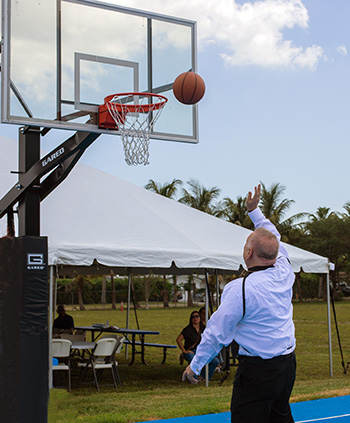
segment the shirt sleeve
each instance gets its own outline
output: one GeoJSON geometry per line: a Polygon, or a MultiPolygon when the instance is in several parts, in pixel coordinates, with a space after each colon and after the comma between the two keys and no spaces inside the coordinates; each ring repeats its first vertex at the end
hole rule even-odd
{"type": "Polygon", "coordinates": [[[195,374],[199,375],[203,367],[219,354],[223,346],[228,346],[233,340],[234,328],[241,319],[243,306],[241,293],[242,277],[229,283],[225,288],[222,297],[222,301],[220,306],[216,312],[211,317],[208,321],[207,327],[203,332],[201,342],[197,348],[196,353],[190,365],[195,374]]]}

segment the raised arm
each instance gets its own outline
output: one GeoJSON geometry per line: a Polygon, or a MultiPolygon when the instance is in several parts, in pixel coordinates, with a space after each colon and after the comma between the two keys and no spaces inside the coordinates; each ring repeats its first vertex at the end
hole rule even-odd
{"type": "MultiPolygon", "coordinates": [[[[254,224],[255,229],[261,227],[265,228],[274,234],[280,242],[281,236],[274,224],[272,224],[270,220],[265,217],[261,211],[258,206],[261,196],[261,184],[254,188],[254,196],[251,191],[247,194],[246,205],[248,212],[250,218],[254,224]]],[[[281,255],[288,257],[288,253],[284,246],[280,244],[279,249],[281,255]]]]}
{"type": "Polygon", "coordinates": [[[252,193],[252,192],[249,191],[246,199],[246,205],[248,212],[251,212],[257,208],[261,197],[261,186],[260,184],[256,187],[254,187],[254,197],[252,193]]]}

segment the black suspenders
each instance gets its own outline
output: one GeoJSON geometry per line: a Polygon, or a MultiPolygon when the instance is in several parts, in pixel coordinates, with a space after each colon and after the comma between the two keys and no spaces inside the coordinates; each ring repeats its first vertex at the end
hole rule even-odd
{"type": "Polygon", "coordinates": [[[249,273],[245,276],[244,276],[242,284],[242,294],[243,306],[243,310],[242,319],[244,318],[245,314],[246,305],[245,300],[245,282],[250,273],[249,273]]]}

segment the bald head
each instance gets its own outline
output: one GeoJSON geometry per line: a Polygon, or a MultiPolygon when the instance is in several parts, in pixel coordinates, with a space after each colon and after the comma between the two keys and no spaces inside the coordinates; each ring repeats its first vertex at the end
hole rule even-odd
{"type": "Polygon", "coordinates": [[[261,227],[256,229],[253,233],[251,242],[257,256],[257,257],[268,260],[275,260],[277,256],[279,248],[279,243],[276,237],[273,233],[261,227]]]}
{"type": "Polygon", "coordinates": [[[248,267],[259,265],[270,265],[275,263],[279,249],[279,242],[275,235],[271,232],[265,229],[266,228],[258,227],[248,238],[246,244],[244,248],[244,259],[248,267]]]}

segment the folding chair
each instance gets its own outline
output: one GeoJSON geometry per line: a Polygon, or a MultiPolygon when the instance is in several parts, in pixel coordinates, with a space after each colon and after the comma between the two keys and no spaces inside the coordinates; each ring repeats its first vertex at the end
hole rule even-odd
{"type": "Polygon", "coordinates": [[[52,339],[52,354],[53,358],[56,358],[60,360],[64,360],[63,362],[59,362],[57,365],[53,365],[52,370],[55,371],[68,371],[68,387],[69,393],[71,390],[71,385],[70,360],[71,346],[72,344],[70,340],[62,339],[52,339]]]}
{"type": "MultiPolygon", "coordinates": [[[[119,336],[117,340],[117,342],[115,350],[114,355],[121,353],[124,341],[126,338],[123,336],[119,336]]],[[[118,370],[118,363],[116,360],[114,361],[116,366],[115,368],[116,372],[116,377],[119,385],[122,386],[122,384],[120,376],[118,370]]]]}
{"type": "MultiPolygon", "coordinates": [[[[124,336],[116,335],[112,335],[110,334],[105,336],[101,339],[108,338],[113,338],[117,340],[117,342],[115,348],[114,355],[121,353],[121,352],[123,345],[124,342],[126,338],[124,336]]],[[[118,369],[118,365],[119,365],[118,361],[115,360],[116,369],[115,367],[116,373],[116,378],[119,385],[122,386],[122,384],[118,369]]]]}
{"type": "Polygon", "coordinates": [[[78,363],[79,367],[83,368],[80,382],[84,381],[84,379],[89,368],[92,370],[94,378],[94,382],[97,389],[99,392],[99,385],[98,381],[101,377],[104,370],[107,369],[111,369],[112,376],[115,389],[117,389],[117,378],[120,382],[120,378],[118,372],[116,363],[114,357],[116,351],[117,339],[113,338],[102,338],[96,342],[96,346],[90,357],[88,361],[84,363],[78,363]]]}

